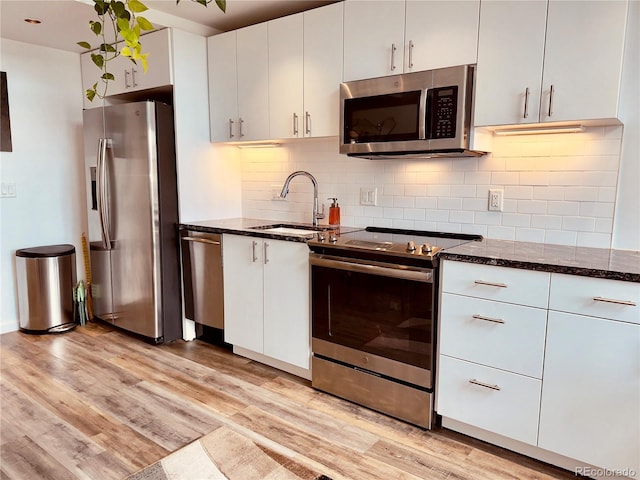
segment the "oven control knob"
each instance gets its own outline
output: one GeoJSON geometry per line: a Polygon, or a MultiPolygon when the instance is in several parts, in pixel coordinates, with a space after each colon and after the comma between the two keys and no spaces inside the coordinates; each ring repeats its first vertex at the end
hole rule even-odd
{"type": "Polygon", "coordinates": [[[421,246],[421,250],[422,254],[427,254],[432,253],[433,249],[432,245],[426,243],[421,246]]]}
{"type": "Polygon", "coordinates": [[[325,241],[325,234],[322,232],[318,232],[317,237],[318,241],[322,241],[321,242],[325,241]]]}
{"type": "Polygon", "coordinates": [[[414,252],[416,249],[415,242],[413,241],[409,241],[407,245],[407,251],[410,252],[414,252]]]}
{"type": "Polygon", "coordinates": [[[329,239],[330,242],[332,243],[336,243],[337,241],[337,236],[334,234],[330,234],[329,239]]]}

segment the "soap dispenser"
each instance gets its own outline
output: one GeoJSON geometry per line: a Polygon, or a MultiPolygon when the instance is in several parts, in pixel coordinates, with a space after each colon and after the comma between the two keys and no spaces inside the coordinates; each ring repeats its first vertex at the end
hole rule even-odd
{"type": "Polygon", "coordinates": [[[336,198],[330,197],[327,199],[332,201],[329,210],[329,225],[340,225],[340,208],[336,198]]]}

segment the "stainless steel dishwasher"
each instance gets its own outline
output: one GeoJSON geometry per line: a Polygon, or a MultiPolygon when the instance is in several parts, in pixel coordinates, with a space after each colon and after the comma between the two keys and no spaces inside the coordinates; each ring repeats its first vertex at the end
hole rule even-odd
{"type": "Polygon", "coordinates": [[[224,304],[222,258],[222,235],[191,231],[181,231],[181,242],[183,269],[183,281],[185,316],[197,324],[220,329],[224,329],[224,304]]]}

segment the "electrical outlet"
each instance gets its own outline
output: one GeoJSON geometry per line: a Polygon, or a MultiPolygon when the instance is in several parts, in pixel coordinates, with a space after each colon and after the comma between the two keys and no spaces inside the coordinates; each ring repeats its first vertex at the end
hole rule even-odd
{"type": "Polygon", "coordinates": [[[488,210],[491,211],[503,211],[503,205],[504,189],[489,189],[488,210]]]}
{"type": "Polygon", "coordinates": [[[360,192],[360,204],[362,205],[373,206],[377,205],[377,187],[361,187],[360,192]]]}

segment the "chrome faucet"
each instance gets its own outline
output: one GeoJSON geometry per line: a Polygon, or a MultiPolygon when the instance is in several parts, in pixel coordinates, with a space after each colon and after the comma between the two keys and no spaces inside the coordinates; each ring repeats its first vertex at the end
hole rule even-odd
{"type": "Polygon", "coordinates": [[[325,218],[324,211],[324,203],[322,206],[322,212],[318,214],[318,184],[316,179],[309,172],[303,171],[297,171],[290,174],[285,181],[280,194],[280,198],[284,199],[287,195],[289,191],[289,185],[291,181],[294,177],[302,175],[310,179],[313,185],[314,190],[313,195],[314,195],[313,204],[313,220],[312,222],[313,226],[318,226],[318,220],[325,218]]]}

